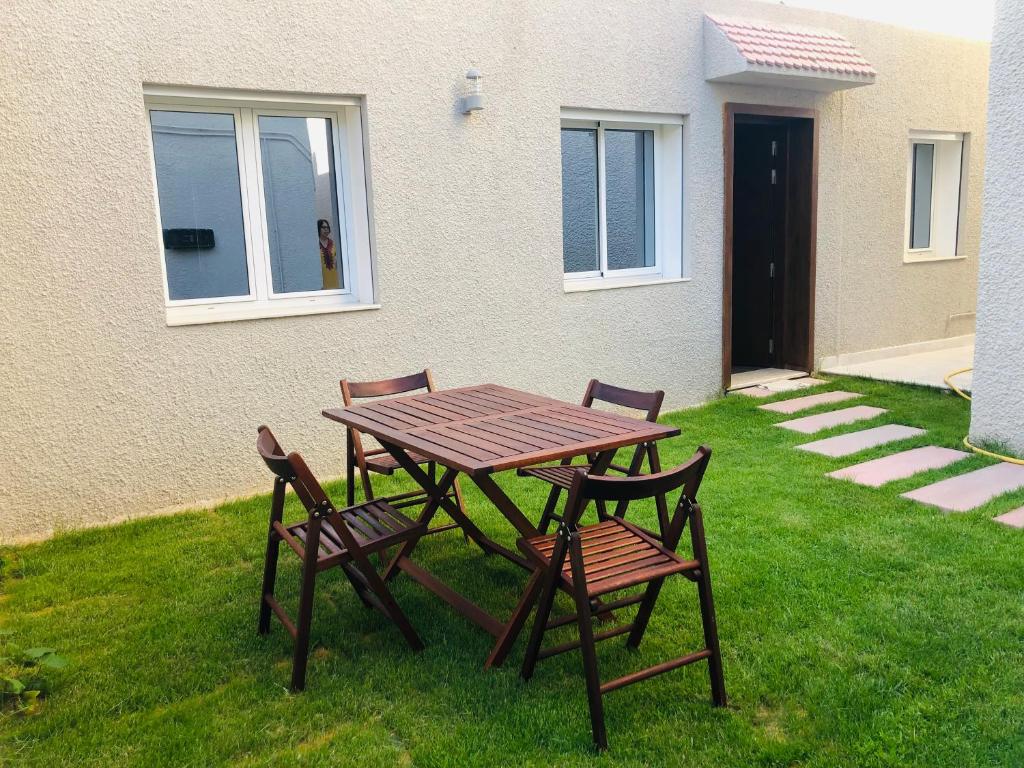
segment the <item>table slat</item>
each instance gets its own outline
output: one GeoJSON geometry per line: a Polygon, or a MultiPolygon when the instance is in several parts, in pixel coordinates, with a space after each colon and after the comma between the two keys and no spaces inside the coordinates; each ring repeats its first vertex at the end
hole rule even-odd
{"type": "Polygon", "coordinates": [[[325,416],[407,450],[414,451],[441,464],[478,477],[493,472],[656,440],[680,434],[677,428],[573,404],[493,384],[485,384],[381,400],[344,409],[328,409],[323,412],[325,416]]]}

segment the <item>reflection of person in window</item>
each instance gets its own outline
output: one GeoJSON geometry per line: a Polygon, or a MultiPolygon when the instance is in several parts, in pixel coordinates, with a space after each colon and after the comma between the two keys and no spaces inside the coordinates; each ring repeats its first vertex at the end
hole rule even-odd
{"type": "Polygon", "coordinates": [[[340,289],[340,283],[335,244],[330,236],[331,230],[329,222],[324,219],[319,219],[317,223],[318,227],[321,266],[322,270],[323,289],[340,289]]]}

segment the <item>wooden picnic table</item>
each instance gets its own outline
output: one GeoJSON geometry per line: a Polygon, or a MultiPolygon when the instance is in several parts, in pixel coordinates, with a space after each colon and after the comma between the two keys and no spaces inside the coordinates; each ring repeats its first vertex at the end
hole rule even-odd
{"type": "MultiPolygon", "coordinates": [[[[532,571],[525,558],[487,537],[447,495],[458,473],[466,474],[523,537],[534,537],[540,532],[492,478],[495,473],[576,456],[597,454],[590,473],[604,474],[617,449],[678,435],[678,428],[602,411],[498,385],[484,384],[380,400],[346,408],[325,409],[323,416],[375,437],[425,491],[427,499],[419,519],[426,525],[442,507],[485,552],[498,554],[532,571]],[[435,482],[416,460],[430,459],[446,469],[435,482]]],[[[404,544],[388,565],[384,577],[390,580],[400,570],[440,597],[467,618],[498,639],[492,659],[517,616],[502,623],[410,559],[419,538],[404,544]]]]}

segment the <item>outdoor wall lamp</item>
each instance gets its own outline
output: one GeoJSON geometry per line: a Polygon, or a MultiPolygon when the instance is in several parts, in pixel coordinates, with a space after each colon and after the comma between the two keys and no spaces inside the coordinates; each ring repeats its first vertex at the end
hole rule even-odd
{"type": "Polygon", "coordinates": [[[469,114],[474,111],[483,109],[484,105],[484,97],[482,89],[482,73],[476,68],[472,68],[466,72],[467,83],[465,92],[462,99],[462,114],[469,114]]]}

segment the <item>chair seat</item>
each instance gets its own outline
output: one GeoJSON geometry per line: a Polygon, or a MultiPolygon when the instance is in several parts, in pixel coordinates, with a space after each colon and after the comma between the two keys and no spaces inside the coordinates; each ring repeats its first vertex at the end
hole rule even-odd
{"type": "MultiPolygon", "coordinates": [[[[373,553],[422,534],[424,526],[404,515],[386,502],[376,500],[344,509],[339,511],[357,544],[366,553],[373,553]]],[[[329,516],[324,521],[321,531],[318,564],[332,564],[347,561],[349,557],[344,544],[331,524],[329,516]]],[[[286,527],[286,531],[305,545],[309,521],[305,520],[286,527]]]]}
{"type": "Polygon", "coordinates": [[[518,476],[533,477],[568,491],[571,485],[573,476],[579,469],[589,472],[592,465],[588,463],[584,464],[544,466],[519,469],[518,476]]]}
{"type": "MultiPolygon", "coordinates": [[[[390,453],[383,453],[371,456],[367,456],[365,461],[367,469],[380,474],[389,475],[393,474],[396,469],[402,468],[395,458],[390,453]]],[[[409,452],[409,457],[418,464],[424,464],[431,460],[413,452],[409,452]]]]}
{"type": "MultiPolygon", "coordinates": [[[[699,570],[698,560],[685,560],[624,520],[614,518],[597,524],[580,528],[585,573],[589,596],[597,596],[641,584],[676,573],[699,570]]],[[[558,533],[519,540],[518,547],[529,557],[542,566],[548,566],[558,533]]],[[[572,589],[573,571],[568,557],[562,569],[563,588],[572,589]]]]}

